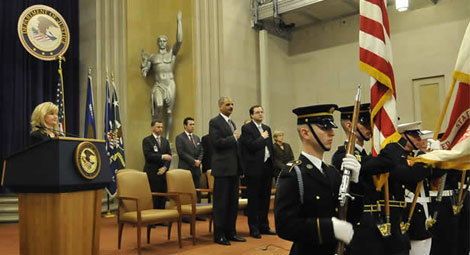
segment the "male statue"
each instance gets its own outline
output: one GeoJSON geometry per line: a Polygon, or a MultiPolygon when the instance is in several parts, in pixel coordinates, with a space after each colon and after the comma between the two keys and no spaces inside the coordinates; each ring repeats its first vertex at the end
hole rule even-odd
{"type": "Polygon", "coordinates": [[[160,50],[156,53],[150,54],[142,50],[142,57],[141,68],[142,76],[146,77],[151,67],[154,70],[155,80],[152,90],[151,98],[152,104],[151,109],[152,119],[160,119],[164,120],[165,128],[165,137],[169,139],[172,123],[172,111],[175,100],[175,86],[174,75],[173,73],[177,54],[182,43],[183,33],[181,19],[182,15],[180,10],[177,16],[177,40],[172,49],[168,51],[167,46],[168,38],[164,35],[160,35],[157,39],[157,44],[160,50]],[[166,109],[166,120],[164,117],[165,111],[166,109]]]}

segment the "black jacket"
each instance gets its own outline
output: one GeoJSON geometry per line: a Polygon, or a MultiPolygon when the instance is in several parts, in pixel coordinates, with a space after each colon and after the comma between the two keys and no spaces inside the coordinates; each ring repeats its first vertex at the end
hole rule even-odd
{"type": "Polygon", "coordinates": [[[261,123],[263,131],[268,130],[269,136],[266,140],[262,137],[260,132],[255,124],[252,121],[242,126],[242,132],[241,136],[239,140],[241,147],[242,152],[243,168],[244,174],[248,176],[258,176],[262,175],[267,176],[273,176],[273,168],[269,169],[269,172],[262,172],[264,163],[265,151],[265,147],[267,147],[270,154],[270,156],[267,160],[272,164],[273,160],[273,147],[271,130],[269,126],[262,124],[261,123]]]}
{"type": "Polygon", "coordinates": [[[341,178],[338,171],[332,166],[327,166],[323,170],[327,175],[323,175],[305,156],[300,155],[299,159],[301,162],[299,166],[302,175],[304,195],[304,203],[302,204],[300,200],[298,180],[294,168],[289,173],[290,166],[286,166],[282,171],[279,177],[277,187],[274,207],[276,231],[281,238],[294,242],[289,254],[321,254],[330,255],[334,253],[337,241],[334,235],[333,226],[331,219],[333,216],[337,216],[338,194],[341,178]]]}
{"type": "Polygon", "coordinates": [[[227,121],[220,115],[220,114],[210,120],[209,125],[209,134],[211,143],[214,150],[213,151],[211,156],[212,158],[211,167],[212,165],[212,175],[216,177],[219,176],[236,176],[241,174],[241,168],[239,160],[239,155],[238,142],[235,138],[227,121]]]}
{"type": "Polygon", "coordinates": [[[145,163],[144,170],[147,173],[150,183],[151,188],[154,180],[159,177],[157,174],[159,168],[166,166],[168,170],[172,161],[166,161],[161,158],[163,154],[171,154],[171,149],[168,140],[161,136],[161,146],[158,146],[157,142],[154,136],[150,134],[150,136],[144,138],[142,142],[142,146],[145,159],[145,163]]]}

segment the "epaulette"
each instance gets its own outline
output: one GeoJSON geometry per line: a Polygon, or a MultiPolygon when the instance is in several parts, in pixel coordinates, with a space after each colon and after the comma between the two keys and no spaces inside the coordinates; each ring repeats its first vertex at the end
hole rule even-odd
{"type": "Polygon", "coordinates": [[[299,165],[302,164],[302,161],[298,159],[297,160],[293,160],[287,163],[286,165],[290,167],[289,169],[289,173],[291,172],[294,167],[299,165]]]}

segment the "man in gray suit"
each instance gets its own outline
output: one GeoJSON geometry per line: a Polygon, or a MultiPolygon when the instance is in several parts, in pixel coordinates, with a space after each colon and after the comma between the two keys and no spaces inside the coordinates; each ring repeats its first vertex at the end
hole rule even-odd
{"type": "MultiPolygon", "coordinates": [[[[198,136],[193,134],[195,126],[195,120],[191,117],[186,117],[183,122],[184,132],[175,137],[176,148],[179,158],[178,168],[182,169],[186,169],[190,171],[192,175],[195,187],[199,188],[200,179],[201,173],[200,167],[203,154],[203,150],[198,136]]],[[[197,201],[200,202],[201,198],[200,192],[197,192],[197,201]]]]}

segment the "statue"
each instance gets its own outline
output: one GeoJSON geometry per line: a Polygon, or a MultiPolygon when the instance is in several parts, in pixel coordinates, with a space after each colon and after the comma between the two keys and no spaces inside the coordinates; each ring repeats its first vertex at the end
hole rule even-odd
{"type": "Polygon", "coordinates": [[[177,15],[177,35],[176,42],[170,51],[168,51],[167,46],[168,39],[167,36],[163,35],[158,36],[157,43],[159,50],[157,53],[151,54],[147,53],[143,48],[141,54],[142,58],[141,67],[142,76],[145,78],[152,67],[155,77],[155,81],[152,89],[151,100],[152,104],[151,109],[152,119],[158,119],[164,122],[165,127],[164,130],[166,139],[169,139],[172,123],[172,111],[175,100],[175,88],[176,86],[173,73],[177,54],[182,43],[183,33],[181,19],[182,15],[180,10],[177,15]],[[165,111],[166,109],[166,120],[164,117],[165,111]]]}

